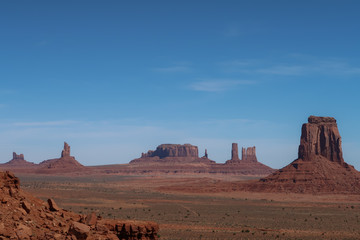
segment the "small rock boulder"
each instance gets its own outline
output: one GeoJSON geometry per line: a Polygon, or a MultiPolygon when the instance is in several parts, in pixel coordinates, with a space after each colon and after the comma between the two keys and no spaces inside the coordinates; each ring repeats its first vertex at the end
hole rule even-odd
{"type": "Polygon", "coordinates": [[[53,199],[48,199],[48,202],[50,211],[59,211],[60,209],[57,205],[53,199]]]}
{"type": "Polygon", "coordinates": [[[84,224],[77,222],[73,222],[70,227],[68,233],[74,235],[79,240],[86,240],[89,235],[90,231],[90,227],[84,224]]]}

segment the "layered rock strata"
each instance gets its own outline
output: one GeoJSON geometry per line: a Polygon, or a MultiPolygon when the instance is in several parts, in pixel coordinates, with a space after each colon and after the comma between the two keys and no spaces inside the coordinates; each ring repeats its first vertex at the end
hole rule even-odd
{"type": "Polygon", "coordinates": [[[261,179],[258,183],[248,186],[250,190],[256,191],[277,192],[314,193],[312,194],[323,193],[347,193],[360,194],[360,173],[354,169],[355,168],[345,162],[342,155],[341,139],[337,125],[336,120],[330,117],[322,117],[310,116],[307,123],[303,124],[298,154],[298,158],[288,165],[265,178],[261,179]]]}
{"type": "Polygon", "coordinates": [[[152,164],[156,163],[167,164],[181,164],[202,163],[209,164],[215,162],[207,158],[207,152],[205,153],[206,157],[200,158],[198,152],[198,147],[190,144],[162,144],[157,147],[155,151],[150,150],[146,153],[142,153],[140,158],[130,161],[130,164],[152,164]]]}

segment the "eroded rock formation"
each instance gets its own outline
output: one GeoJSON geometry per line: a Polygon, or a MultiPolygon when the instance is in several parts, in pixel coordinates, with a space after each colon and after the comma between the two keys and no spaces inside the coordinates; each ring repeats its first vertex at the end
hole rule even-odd
{"type": "Polygon", "coordinates": [[[256,148],[255,146],[246,148],[242,148],[242,157],[243,158],[239,159],[238,152],[238,147],[237,143],[232,143],[232,146],[231,159],[226,162],[228,164],[235,164],[257,162],[256,152],[256,148]]]}
{"type": "Polygon", "coordinates": [[[64,148],[61,153],[61,157],[63,158],[64,157],[70,157],[70,147],[65,141],[64,144],[64,148]]]}
{"type": "Polygon", "coordinates": [[[232,161],[236,161],[240,160],[239,157],[238,148],[238,144],[236,143],[232,143],[231,159],[232,161]]]}
{"type": "Polygon", "coordinates": [[[307,123],[303,124],[302,129],[298,155],[297,159],[288,165],[265,178],[261,179],[258,183],[248,186],[250,190],[256,191],[275,192],[315,193],[333,193],[360,194],[360,173],[354,169],[354,167],[345,163],[342,156],[341,139],[335,119],[330,117],[320,117],[310,116],[307,123]]]}
{"type": "Polygon", "coordinates": [[[11,160],[4,164],[0,164],[1,167],[5,169],[9,169],[14,168],[18,169],[21,168],[32,168],[36,166],[36,164],[29,162],[24,159],[24,154],[16,154],[16,152],[13,152],[13,157],[11,160]]]}
{"type": "Polygon", "coordinates": [[[331,117],[320,117],[310,116],[308,119],[308,123],[303,124],[301,137],[298,154],[298,158],[305,161],[309,161],[313,159],[314,155],[320,155],[333,162],[337,162],[343,166],[344,162],[341,144],[341,138],[338,129],[337,124],[335,119],[331,117]]]}
{"type": "Polygon", "coordinates": [[[19,179],[10,172],[0,172],[0,216],[2,220],[0,223],[0,239],[35,239],[39,240],[48,239],[61,239],[65,240],[82,239],[105,239],[154,240],[158,239],[157,233],[159,228],[157,223],[152,222],[130,221],[111,219],[103,219],[94,214],[82,215],[65,210],[58,207],[54,208],[55,203],[52,199],[48,203],[36,198],[20,189],[19,179]]]}
{"type": "Polygon", "coordinates": [[[15,153],[17,152],[13,152],[13,160],[24,160],[24,155],[23,154],[19,154],[19,155],[15,153]]]}
{"type": "Polygon", "coordinates": [[[198,158],[198,147],[190,144],[183,144],[185,145],[177,144],[162,144],[157,147],[155,151],[148,151],[148,153],[144,153],[143,152],[142,157],[158,157],[161,159],[167,157],[177,157],[194,158],[198,158]]]}
{"type": "Polygon", "coordinates": [[[61,153],[61,157],[59,158],[46,160],[40,163],[39,166],[38,173],[47,172],[45,171],[60,172],[69,172],[80,171],[85,169],[85,167],[77,161],[74,157],[70,155],[70,147],[65,141],[64,144],[64,148],[61,153]]]}
{"type": "MultiPolygon", "coordinates": [[[[200,158],[198,152],[198,147],[190,144],[183,144],[185,145],[177,144],[162,144],[157,147],[155,151],[150,150],[146,153],[142,153],[140,158],[135,159],[129,162],[132,164],[140,164],[144,165],[154,164],[171,165],[176,164],[180,165],[189,164],[211,164],[216,162],[209,159],[208,160],[207,151],[205,152],[205,156],[200,158]]],[[[188,167],[193,167],[192,165],[188,167]]],[[[159,168],[159,165],[156,167],[159,168]]]]}
{"type": "Polygon", "coordinates": [[[245,149],[246,148],[242,148],[242,161],[251,162],[257,162],[256,152],[256,148],[254,145],[253,147],[249,147],[245,149]]]}

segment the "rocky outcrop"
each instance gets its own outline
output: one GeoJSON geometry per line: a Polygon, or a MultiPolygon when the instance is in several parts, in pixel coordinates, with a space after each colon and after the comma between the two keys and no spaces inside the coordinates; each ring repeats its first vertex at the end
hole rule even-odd
{"type": "Polygon", "coordinates": [[[232,161],[236,161],[240,160],[239,157],[238,148],[238,144],[236,143],[232,143],[231,159],[232,161]]]}
{"type": "Polygon", "coordinates": [[[4,164],[0,164],[0,165],[3,169],[8,170],[16,168],[16,169],[23,168],[32,168],[36,166],[36,164],[29,162],[24,159],[24,154],[16,154],[16,152],[13,152],[13,157],[11,160],[4,164]]]}
{"type": "Polygon", "coordinates": [[[232,146],[232,157],[230,160],[226,161],[226,164],[231,164],[250,163],[255,163],[259,161],[257,161],[256,152],[256,148],[255,146],[246,148],[242,148],[242,157],[243,158],[239,159],[238,152],[238,147],[237,143],[233,143],[232,146]]]}
{"type": "Polygon", "coordinates": [[[11,160],[24,160],[24,154],[19,154],[19,155],[15,153],[17,152],[13,152],[13,159],[11,160]]]}
{"type": "Polygon", "coordinates": [[[65,141],[64,143],[64,148],[61,153],[61,158],[68,157],[70,157],[70,147],[65,141]]]}
{"type": "Polygon", "coordinates": [[[148,151],[148,153],[144,153],[142,154],[142,158],[151,157],[159,157],[160,159],[168,157],[175,157],[194,158],[198,158],[198,147],[190,144],[183,144],[185,145],[177,144],[162,144],[157,147],[155,151],[148,151]]]}
{"type": "Polygon", "coordinates": [[[333,162],[337,162],[343,166],[344,162],[341,144],[341,138],[338,129],[337,124],[335,119],[331,117],[320,117],[310,116],[308,119],[308,123],[303,124],[301,137],[298,154],[298,158],[307,161],[311,161],[314,157],[314,155],[320,155],[333,162]]]}
{"type": "Polygon", "coordinates": [[[253,147],[249,147],[245,149],[246,148],[242,148],[242,161],[249,162],[257,162],[256,152],[256,148],[254,145],[253,147]]]}
{"type": "Polygon", "coordinates": [[[62,150],[61,157],[59,158],[46,160],[40,163],[39,166],[37,173],[56,172],[74,172],[78,171],[85,170],[86,167],[85,167],[77,161],[74,157],[70,155],[70,147],[65,141],[64,143],[64,149],[62,150]]]}
{"type": "Polygon", "coordinates": [[[206,150],[205,148],[205,152],[203,158],[208,158],[207,148],[206,150]]]}
{"type": "Polygon", "coordinates": [[[0,228],[0,239],[35,239],[39,240],[48,239],[62,239],[66,240],[77,239],[107,239],[154,240],[159,239],[157,235],[159,228],[158,224],[152,222],[134,221],[110,219],[103,219],[99,217],[81,215],[57,207],[56,211],[51,210],[51,205],[56,203],[52,200],[47,203],[34,197],[28,193],[21,190],[19,184],[19,179],[10,172],[0,172],[0,215],[1,219],[0,228]],[[91,217],[91,221],[87,221],[91,217]]]}
{"type": "Polygon", "coordinates": [[[302,129],[298,155],[297,159],[288,165],[265,178],[261,178],[259,182],[248,186],[248,190],[257,191],[276,192],[314,193],[312,194],[325,193],[360,194],[360,173],[354,169],[354,167],[345,163],[342,156],[341,139],[335,119],[330,117],[320,117],[310,116],[307,123],[303,124],[302,129]]]}
{"type": "Polygon", "coordinates": [[[181,165],[188,164],[210,164],[216,163],[208,158],[206,150],[205,154],[206,157],[199,157],[198,151],[198,147],[190,144],[183,144],[185,145],[177,144],[162,144],[157,147],[155,151],[150,150],[146,153],[142,153],[140,158],[135,159],[129,162],[132,164],[140,164],[144,165],[155,164],[169,165],[177,164],[181,165]]]}
{"type": "Polygon", "coordinates": [[[233,175],[248,175],[265,176],[275,171],[275,170],[257,161],[256,156],[255,147],[248,148],[243,155],[246,160],[240,160],[238,150],[238,143],[232,143],[232,159],[227,161],[225,164],[220,163],[218,164],[208,158],[208,153],[206,149],[203,157],[199,158],[197,147],[189,144],[182,145],[176,144],[162,144],[154,151],[148,151],[148,153],[143,153],[140,158],[132,160],[129,167],[121,166],[117,169],[114,168],[105,170],[109,173],[128,174],[164,174],[197,174],[201,173],[208,174],[219,174],[224,175],[228,174],[233,175]]]}

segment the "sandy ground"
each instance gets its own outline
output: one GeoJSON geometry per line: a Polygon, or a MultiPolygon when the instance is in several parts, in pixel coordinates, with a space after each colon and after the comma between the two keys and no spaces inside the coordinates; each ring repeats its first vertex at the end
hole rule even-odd
{"type": "Polygon", "coordinates": [[[91,176],[81,177],[41,176],[21,175],[20,178],[24,189],[43,199],[51,197],[63,208],[83,213],[94,212],[105,217],[157,221],[160,225],[160,239],[360,239],[360,195],[316,195],[294,194],[258,193],[235,191],[231,191],[231,186],[236,182],[254,179],[254,177],[238,176],[170,176],[91,176]],[[229,188],[223,191],[228,182],[229,188]]]}

